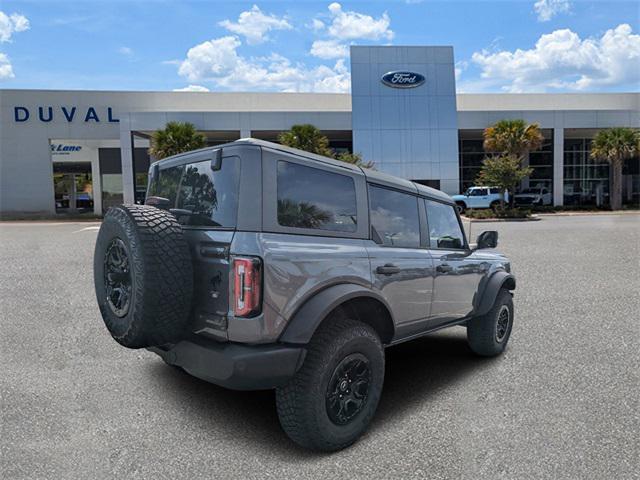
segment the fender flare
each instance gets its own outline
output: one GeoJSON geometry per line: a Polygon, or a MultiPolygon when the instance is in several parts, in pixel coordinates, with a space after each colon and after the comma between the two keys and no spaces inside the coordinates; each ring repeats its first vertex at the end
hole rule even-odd
{"type": "Polygon", "coordinates": [[[366,287],[354,284],[337,284],[329,287],[314,295],[301,306],[292,316],[280,338],[280,342],[292,344],[307,344],[311,339],[317,328],[330,312],[340,305],[352,299],[365,297],[372,298],[383,304],[391,316],[392,323],[395,325],[391,311],[388,304],[382,297],[366,287]]]}
{"type": "Polygon", "coordinates": [[[475,314],[477,316],[486,314],[492,307],[500,290],[505,287],[509,290],[514,290],[516,287],[516,280],[513,275],[502,270],[496,272],[489,277],[483,290],[475,314]]]}

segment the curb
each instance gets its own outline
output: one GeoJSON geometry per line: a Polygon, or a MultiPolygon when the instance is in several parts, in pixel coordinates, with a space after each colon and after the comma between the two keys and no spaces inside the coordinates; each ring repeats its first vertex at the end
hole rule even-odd
{"type": "Polygon", "coordinates": [[[472,223],[478,223],[483,222],[487,223],[506,222],[522,222],[539,221],[542,219],[536,216],[532,216],[527,218],[496,218],[478,219],[462,216],[461,218],[472,223]]]}

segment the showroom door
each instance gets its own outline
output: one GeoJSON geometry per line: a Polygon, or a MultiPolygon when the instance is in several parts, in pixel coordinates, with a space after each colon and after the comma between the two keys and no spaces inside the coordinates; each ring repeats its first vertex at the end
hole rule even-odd
{"type": "Polygon", "coordinates": [[[67,213],[71,214],[94,213],[93,185],[92,180],[92,171],[90,162],[53,162],[53,176],[56,213],[67,213]]]}

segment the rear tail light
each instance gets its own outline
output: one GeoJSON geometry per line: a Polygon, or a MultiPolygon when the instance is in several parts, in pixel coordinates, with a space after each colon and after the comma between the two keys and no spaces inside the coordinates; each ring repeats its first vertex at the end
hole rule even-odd
{"type": "Polygon", "coordinates": [[[256,315],[260,313],[261,307],[262,272],[262,264],[260,259],[249,257],[233,257],[233,307],[234,315],[240,317],[248,317],[256,315]]]}

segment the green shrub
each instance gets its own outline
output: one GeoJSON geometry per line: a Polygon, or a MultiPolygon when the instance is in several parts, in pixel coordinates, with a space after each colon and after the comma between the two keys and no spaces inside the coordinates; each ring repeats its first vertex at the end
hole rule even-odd
{"type": "Polygon", "coordinates": [[[532,215],[530,209],[512,208],[506,208],[504,209],[498,209],[495,211],[491,209],[478,209],[476,210],[472,209],[465,211],[465,217],[473,219],[491,219],[498,218],[511,219],[528,218],[532,215]]]}

